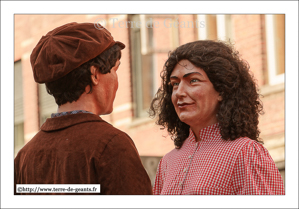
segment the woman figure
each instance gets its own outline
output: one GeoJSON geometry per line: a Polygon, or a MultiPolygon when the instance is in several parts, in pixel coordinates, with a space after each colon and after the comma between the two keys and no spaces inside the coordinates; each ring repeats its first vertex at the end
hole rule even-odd
{"type": "Polygon", "coordinates": [[[249,65],[239,57],[239,53],[226,43],[205,40],[188,43],[171,52],[161,75],[163,82],[151,104],[150,113],[152,117],[158,115],[157,124],[165,127],[172,137],[176,148],[164,156],[159,164],[153,189],[154,194],[172,194],[227,195],[259,195],[263,194],[278,195],[285,195],[282,178],[273,160],[259,138],[258,118],[262,111],[262,107],[254,80],[249,71],[249,65]]]}

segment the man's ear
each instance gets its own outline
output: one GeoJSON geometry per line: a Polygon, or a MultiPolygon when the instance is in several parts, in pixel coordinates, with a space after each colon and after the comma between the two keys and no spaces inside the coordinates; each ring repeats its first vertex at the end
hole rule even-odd
{"type": "Polygon", "coordinates": [[[92,76],[91,74],[91,80],[93,84],[93,85],[97,85],[99,82],[99,72],[98,72],[96,67],[95,66],[91,66],[90,68],[92,76]]]}

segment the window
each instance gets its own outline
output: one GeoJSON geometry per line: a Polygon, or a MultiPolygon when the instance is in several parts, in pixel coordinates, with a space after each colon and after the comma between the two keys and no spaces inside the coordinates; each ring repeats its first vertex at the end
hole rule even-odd
{"type": "Polygon", "coordinates": [[[132,70],[132,79],[133,83],[132,85],[134,105],[134,118],[148,117],[147,111],[148,111],[152,100],[160,85],[160,78],[159,76],[163,65],[167,59],[169,52],[178,46],[179,42],[178,28],[173,26],[178,16],[176,15],[157,15],[130,15],[129,19],[132,25],[130,27],[131,62],[132,70]],[[136,24],[138,21],[140,24],[136,24]]]}
{"type": "Polygon", "coordinates": [[[267,56],[268,72],[269,84],[272,85],[278,84],[284,82],[285,64],[285,15],[283,14],[277,14],[275,15],[265,15],[266,42],[267,48],[267,56]]]}
{"type": "Polygon", "coordinates": [[[47,93],[45,84],[40,84],[38,85],[39,93],[39,101],[40,125],[42,125],[46,120],[46,119],[51,117],[51,113],[56,113],[58,107],[53,96],[47,93]]]}
{"type": "Polygon", "coordinates": [[[285,185],[285,161],[277,161],[279,162],[275,162],[276,166],[278,169],[282,177],[284,185],[285,185]]]}
{"type": "Polygon", "coordinates": [[[142,163],[151,181],[152,186],[154,185],[157,169],[160,161],[162,157],[150,156],[140,156],[142,163]]]}
{"type": "Polygon", "coordinates": [[[14,156],[16,156],[18,152],[24,145],[24,123],[22,122],[23,123],[18,123],[14,125],[14,156]]]}
{"type": "Polygon", "coordinates": [[[24,122],[23,101],[23,85],[22,72],[22,68],[21,61],[18,61],[14,63],[14,151],[15,157],[17,153],[24,145],[24,122]]]}
{"type": "Polygon", "coordinates": [[[149,109],[150,103],[155,94],[154,89],[154,78],[155,74],[154,69],[154,59],[153,50],[154,46],[153,39],[153,30],[152,23],[149,18],[147,20],[145,15],[132,15],[130,19],[135,22],[141,22],[140,27],[131,27],[131,50],[133,78],[133,93],[135,112],[135,117],[142,117],[147,116],[147,110],[149,109]]]}
{"type": "Polygon", "coordinates": [[[232,40],[233,38],[232,28],[233,28],[232,24],[231,15],[215,15],[209,14],[211,15],[198,15],[198,21],[200,22],[204,22],[204,27],[198,27],[198,35],[200,40],[232,40]]]}

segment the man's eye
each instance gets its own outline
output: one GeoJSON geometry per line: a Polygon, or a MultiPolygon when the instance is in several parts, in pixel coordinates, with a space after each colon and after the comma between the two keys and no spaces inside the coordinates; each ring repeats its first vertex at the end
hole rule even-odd
{"type": "Polygon", "coordinates": [[[174,82],[173,81],[172,86],[178,86],[180,84],[178,82],[174,82]]]}

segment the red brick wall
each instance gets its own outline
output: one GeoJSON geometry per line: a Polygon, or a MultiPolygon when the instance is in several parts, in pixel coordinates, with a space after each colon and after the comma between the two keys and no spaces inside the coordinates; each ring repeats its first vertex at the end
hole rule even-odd
{"type": "Polygon", "coordinates": [[[233,15],[232,21],[233,20],[235,39],[235,46],[242,56],[242,58],[246,60],[250,65],[250,69],[253,73],[258,82],[258,85],[261,86],[265,84],[265,81],[263,73],[264,64],[265,60],[263,60],[263,56],[265,52],[263,46],[265,45],[263,37],[264,34],[261,15],[233,15]]]}
{"type": "Polygon", "coordinates": [[[264,109],[265,113],[260,119],[260,127],[262,131],[262,136],[264,137],[268,137],[270,136],[284,133],[285,129],[284,128],[285,123],[284,118],[284,113],[285,109],[284,102],[284,91],[281,91],[276,93],[265,96],[262,101],[263,101],[264,109]]]}
{"type": "Polygon", "coordinates": [[[180,45],[197,40],[196,33],[197,28],[195,20],[196,16],[194,18],[194,15],[178,15],[179,17],[179,21],[181,24],[179,27],[179,35],[180,45]],[[193,25],[191,24],[193,21],[193,25]]]}

